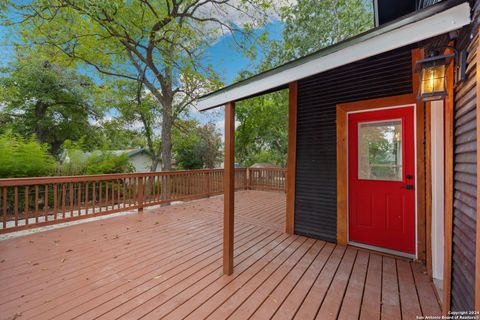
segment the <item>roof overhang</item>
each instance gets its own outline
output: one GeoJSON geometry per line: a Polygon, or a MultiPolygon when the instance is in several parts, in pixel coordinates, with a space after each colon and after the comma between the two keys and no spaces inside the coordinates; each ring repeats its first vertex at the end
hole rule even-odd
{"type": "Polygon", "coordinates": [[[365,33],[326,48],[300,59],[296,60],[208,94],[198,99],[197,108],[202,111],[223,105],[227,103],[241,100],[278,89],[283,88],[290,83],[338,67],[414,43],[459,29],[471,22],[469,2],[445,1],[409,15],[378,28],[373,29],[365,33]]]}

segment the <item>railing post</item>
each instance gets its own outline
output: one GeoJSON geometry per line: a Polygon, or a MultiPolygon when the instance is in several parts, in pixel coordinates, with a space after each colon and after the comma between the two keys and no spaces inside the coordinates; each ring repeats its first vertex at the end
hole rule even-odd
{"type": "Polygon", "coordinates": [[[245,189],[248,190],[252,189],[250,187],[250,168],[247,167],[246,170],[246,175],[245,179],[246,185],[245,189]]]}
{"type": "Polygon", "coordinates": [[[206,189],[207,197],[210,197],[210,171],[208,171],[205,173],[206,181],[206,189]]]}
{"type": "Polygon", "coordinates": [[[144,181],[143,177],[139,177],[138,180],[138,199],[137,197],[138,205],[138,212],[142,212],[143,211],[144,191],[144,181]]]}

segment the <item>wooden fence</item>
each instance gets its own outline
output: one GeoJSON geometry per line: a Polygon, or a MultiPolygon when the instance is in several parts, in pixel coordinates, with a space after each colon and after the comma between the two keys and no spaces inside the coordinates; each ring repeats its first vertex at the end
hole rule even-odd
{"type": "MultiPolygon", "coordinates": [[[[31,228],[77,220],[124,211],[137,209],[141,211],[144,207],[180,201],[185,201],[207,197],[223,193],[223,169],[207,169],[201,170],[101,175],[83,176],[28,178],[0,179],[0,233],[6,233],[31,228]]],[[[286,169],[281,168],[267,169],[235,169],[235,184],[236,190],[270,190],[281,191],[285,190],[286,181],[286,169]]]]}

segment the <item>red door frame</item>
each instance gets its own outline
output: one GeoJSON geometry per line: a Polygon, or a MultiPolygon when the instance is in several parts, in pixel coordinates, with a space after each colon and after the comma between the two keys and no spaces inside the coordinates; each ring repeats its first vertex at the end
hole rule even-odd
{"type": "Polygon", "coordinates": [[[348,162],[347,155],[348,151],[347,140],[347,112],[376,109],[395,106],[410,105],[415,105],[415,122],[416,174],[416,218],[417,222],[416,231],[416,258],[421,260],[425,259],[425,196],[425,184],[424,180],[425,171],[421,164],[425,161],[424,148],[424,104],[417,101],[415,94],[406,94],[404,95],[338,104],[336,109],[337,113],[336,122],[337,126],[337,243],[341,245],[348,245],[348,162]]]}
{"type": "MultiPolygon", "coordinates": [[[[348,132],[347,140],[348,152],[348,209],[348,239],[360,246],[373,247],[380,251],[391,252],[401,255],[414,256],[416,252],[417,228],[416,199],[415,191],[417,183],[415,157],[416,153],[415,142],[415,103],[406,105],[396,106],[349,112],[347,114],[348,120],[347,124],[348,132]],[[357,124],[364,122],[374,122],[401,119],[402,123],[402,161],[403,167],[401,181],[358,179],[358,135],[357,124]],[[394,228],[388,232],[387,228],[388,215],[377,215],[376,219],[369,221],[373,224],[369,228],[360,224],[355,225],[355,217],[360,218],[365,215],[358,212],[355,203],[360,200],[358,192],[368,197],[381,194],[395,196],[391,199],[399,198],[404,205],[403,209],[406,210],[403,220],[404,226],[402,231],[395,228],[396,223],[390,226],[394,228]],[[406,184],[414,185],[414,190],[405,189],[406,184]],[[358,190],[355,194],[351,193],[352,190],[358,190]]],[[[388,206],[383,197],[372,197],[371,201],[376,198],[375,206],[388,206]]],[[[376,213],[384,212],[388,207],[385,207],[376,213]]]]}

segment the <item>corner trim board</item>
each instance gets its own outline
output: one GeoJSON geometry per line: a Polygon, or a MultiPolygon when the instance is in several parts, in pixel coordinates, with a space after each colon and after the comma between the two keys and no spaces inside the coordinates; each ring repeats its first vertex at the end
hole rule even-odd
{"type": "Polygon", "coordinates": [[[293,235],[294,233],[295,198],[296,190],[296,157],[297,123],[297,110],[298,88],[298,82],[291,82],[289,85],[289,100],[288,123],[288,148],[287,171],[287,185],[286,208],[286,233],[293,235]]]}

